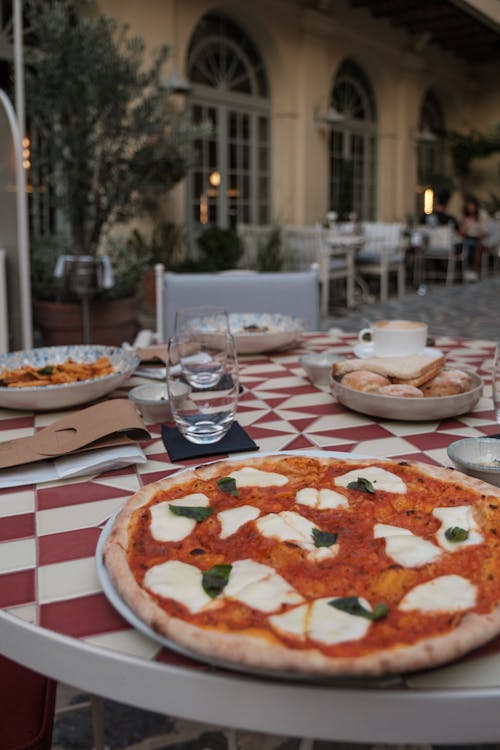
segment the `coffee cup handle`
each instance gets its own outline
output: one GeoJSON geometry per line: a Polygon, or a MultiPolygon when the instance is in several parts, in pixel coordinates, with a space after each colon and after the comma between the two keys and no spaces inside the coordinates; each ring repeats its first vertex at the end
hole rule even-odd
{"type": "Polygon", "coordinates": [[[369,334],[369,340],[371,340],[372,336],[372,332],[370,328],[363,328],[358,334],[358,341],[361,343],[367,343],[367,342],[364,338],[365,334],[369,334]]]}

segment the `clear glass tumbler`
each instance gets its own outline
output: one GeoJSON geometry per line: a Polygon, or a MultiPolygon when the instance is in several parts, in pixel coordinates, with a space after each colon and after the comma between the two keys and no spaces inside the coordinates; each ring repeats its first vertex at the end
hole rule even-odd
{"type": "Polygon", "coordinates": [[[167,372],[167,385],[173,418],[180,433],[191,442],[200,444],[217,442],[228,432],[234,420],[237,407],[239,391],[238,360],[233,338],[230,334],[219,332],[208,337],[204,334],[197,336],[172,337],[168,343],[167,372]],[[187,397],[181,400],[173,398],[180,381],[191,386],[191,392],[187,397]]]}

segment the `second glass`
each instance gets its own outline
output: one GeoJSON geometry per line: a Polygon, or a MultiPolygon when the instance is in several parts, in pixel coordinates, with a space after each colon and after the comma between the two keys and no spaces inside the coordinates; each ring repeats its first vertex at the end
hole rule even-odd
{"type": "Polygon", "coordinates": [[[173,418],[177,427],[182,435],[191,442],[200,444],[217,442],[228,432],[235,418],[239,391],[238,361],[233,338],[229,333],[218,332],[211,335],[202,334],[198,337],[192,334],[188,336],[173,336],[168,343],[167,372],[167,385],[173,418]],[[180,381],[191,386],[191,393],[181,401],[171,398],[180,381]]]}

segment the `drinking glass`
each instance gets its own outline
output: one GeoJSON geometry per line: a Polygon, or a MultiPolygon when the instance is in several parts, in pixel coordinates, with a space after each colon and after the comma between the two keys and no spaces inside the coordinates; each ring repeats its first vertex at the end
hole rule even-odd
{"type": "Polygon", "coordinates": [[[200,444],[217,442],[228,432],[234,420],[238,401],[239,385],[237,354],[233,338],[229,333],[219,332],[208,337],[203,333],[197,337],[193,334],[186,336],[173,336],[168,343],[167,370],[167,386],[173,419],[180,433],[191,442],[200,444]],[[173,399],[179,381],[190,384],[191,392],[184,400],[173,399]]]}
{"type": "Polygon", "coordinates": [[[496,421],[500,426],[500,339],[498,339],[496,345],[495,353],[493,362],[492,381],[492,395],[495,414],[496,421]]]}

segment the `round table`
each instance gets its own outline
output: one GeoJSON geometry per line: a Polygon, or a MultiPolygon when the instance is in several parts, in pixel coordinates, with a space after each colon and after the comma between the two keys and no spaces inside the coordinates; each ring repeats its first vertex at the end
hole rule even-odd
{"type": "MultiPolygon", "coordinates": [[[[500,638],[457,663],[427,672],[371,682],[312,683],[280,680],[227,671],[176,654],[131,628],[109,603],[101,588],[96,571],[95,550],[102,529],[108,519],[140,485],[156,480],[188,464],[172,464],[161,442],[160,425],[148,425],[152,439],[143,444],[148,463],[83,479],[0,491],[0,653],[43,673],[87,691],[146,709],[208,723],[276,734],[351,742],[431,742],[440,744],[498,741],[496,725],[500,693],[500,638]]],[[[405,458],[449,465],[445,447],[460,436],[492,434],[499,430],[494,421],[489,380],[493,350],[493,342],[442,338],[435,343],[454,363],[473,367],[485,381],[484,395],[470,414],[435,422],[391,422],[351,412],[335,401],[328,387],[316,387],[307,380],[298,360],[303,351],[332,350],[349,357],[356,338],[333,330],[327,334],[306,334],[301,346],[287,352],[249,355],[241,360],[242,392],[237,418],[263,452],[303,449],[357,452],[365,455],[405,458]]],[[[31,434],[34,429],[58,418],[60,414],[22,414],[1,410],[0,427],[4,440],[31,434]]],[[[131,378],[126,388],[137,384],[138,378],[131,378]]]]}

